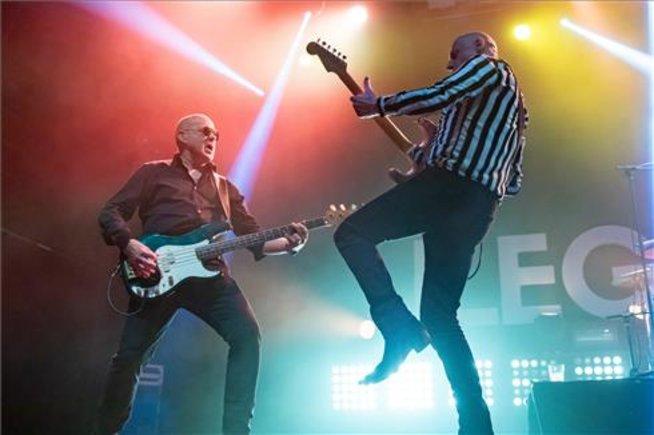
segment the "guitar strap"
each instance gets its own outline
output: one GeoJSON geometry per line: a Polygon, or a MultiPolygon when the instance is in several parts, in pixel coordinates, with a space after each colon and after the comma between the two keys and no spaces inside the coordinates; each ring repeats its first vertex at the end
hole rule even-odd
{"type": "Polygon", "coordinates": [[[217,186],[218,198],[228,221],[231,220],[231,214],[229,193],[228,188],[227,179],[221,175],[220,175],[215,172],[213,172],[216,188],[217,186]]]}

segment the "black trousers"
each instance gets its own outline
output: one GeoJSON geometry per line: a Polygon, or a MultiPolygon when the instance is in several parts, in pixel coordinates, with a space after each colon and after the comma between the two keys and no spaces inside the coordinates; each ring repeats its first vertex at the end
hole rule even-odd
{"type": "MultiPolygon", "coordinates": [[[[126,319],[118,350],[111,361],[104,394],[100,406],[97,425],[100,433],[113,433],[119,431],[128,419],[130,414],[140,367],[149,359],[178,308],[184,308],[199,317],[215,330],[229,344],[224,401],[223,432],[227,434],[240,434],[249,433],[249,425],[252,417],[260,354],[260,332],[252,308],[233,279],[223,276],[212,279],[195,279],[184,284],[174,293],[159,300],[148,301],[139,313],[126,319]]],[[[141,301],[131,300],[130,309],[137,308],[141,301]]]]}
{"type": "Polygon", "coordinates": [[[473,356],[457,319],[457,311],[470,267],[475,246],[481,241],[494,217],[498,203],[497,198],[482,185],[461,178],[443,169],[430,167],[405,183],[398,185],[375,199],[347,218],[336,231],[334,238],[337,247],[359,283],[371,307],[398,297],[387,269],[375,246],[382,242],[422,233],[425,253],[425,268],[420,310],[421,320],[432,337],[432,343],[443,362],[447,377],[453,390],[459,415],[460,433],[474,433],[493,434],[488,409],[483,399],[473,356]]]}

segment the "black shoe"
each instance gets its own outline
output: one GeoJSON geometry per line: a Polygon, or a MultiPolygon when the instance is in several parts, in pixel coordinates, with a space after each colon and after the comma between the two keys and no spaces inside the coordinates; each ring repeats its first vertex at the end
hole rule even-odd
{"type": "Polygon", "coordinates": [[[392,374],[397,371],[412,350],[419,352],[423,350],[431,341],[429,334],[418,321],[417,327],[409,334],[398,334],[386,341],[382,361],[376,366],[374,370],[363,378],[359,383],[363,385],[378,383],[386,379],[392,374]]]}

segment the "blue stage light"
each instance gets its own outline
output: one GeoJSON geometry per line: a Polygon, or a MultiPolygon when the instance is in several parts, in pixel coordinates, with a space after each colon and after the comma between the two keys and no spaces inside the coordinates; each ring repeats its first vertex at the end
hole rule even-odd
{"type": "Polygon", "coordinates": [[[249,133],[229,174],[229,178],[235,182],[246,197],[250,197],[263,154],[266,148],[289,75],[292,67],[295,63],[297,52],[303,39],[303,35],[311,16],[311,12],[306,12],[295,38],[287,55],[284,63],[275,80],[274,84],[267,97],[249,133]]]}
{"type": "Polygon", "coordinates": [[[192,61],[202,65],[219,74],[226,77],[244,87],[259,96],[263,96],[265,92],[241,76],[205,49],[198,43],[147,5],[141,2],[80,1],[75,4],[89,11],[119,23],[160,45],[174,51],[192,61]]]}
{"type": "MultiPolygon", "coordinates": [[[[649,73],[649,132],[650,154],[650,161],[654,160],[654,68],[651,67],[649,73]]],[[[650,1],[647,4],[647,13],[648,41],[650,56],[650,58],[654,58],[654,2],[650,1]]],[[[651,195],[654,196],[654,170],[651,173],[651,195]]],[[[654,201],[652,201],[652,208],[650,216],[654,216],[654,201]]],[[[651,316],[649,320],[653,320],[651,316]]]]}
{"type": "Polygon", "coordinates": [[[625,62],[650,76],[654,67],[654,62],[652,56],[600,35],[572,22],[567,17],[560,20],[561,26],[570,30],[594,43],[625,62]]]}

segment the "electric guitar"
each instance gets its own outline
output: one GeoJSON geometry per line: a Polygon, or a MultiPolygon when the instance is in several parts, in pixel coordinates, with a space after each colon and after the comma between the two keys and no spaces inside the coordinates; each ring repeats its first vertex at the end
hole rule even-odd
{"type": "MultiPolygon", "coordinates": [[[[309,54],[318,56],[326,71],[335,73],[354,96],[363,92],[361,88],[347,71],[347,57],[326,42],[319,39],[308,43],[306,50],[309,54]]],[[[388,172],[392,179],[398,183],[405,181],[424,168],[419,166],[409,157],[408,152],[414,145],[388,117],[376,117],[372,120],[387,134],[394,144],[410,162],[412,166],[410,170],[403,174],[399,171],[393,168],[388,172]]]]}
{"type": "MultiPolygon", "coordinates": [[[[160,297],[173,291],[190,278],[210,278],[220,275],[220,271],[207,269],[204,263],[215,259],[228,252],[260,245],[267,242],[293,233],[292,227],[287,225],[229,239],[224,238],[230,228],[229,223],[208,223],[193,231],[177,236],[167,236],[159,234],[151,234],[143,236],[139,240],[157,254],[157,271],[147,278],[139,278],[124,257],[120,263],[120,273],[128,293],[139,298],[152,299],[160,297]]],[[[323,216],[301,222],[310,230],[334,225],[356,210],[355,204],[348,207],[342,204],[338,207],[331,205],[323,216]]]]}

